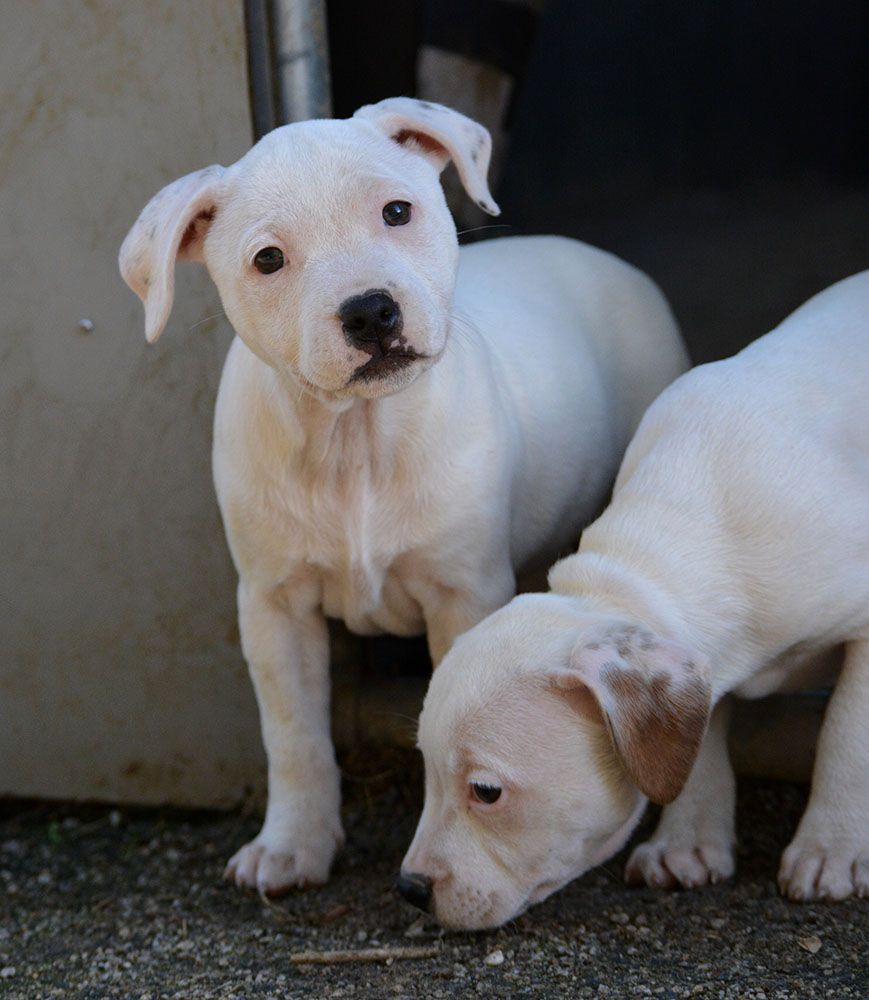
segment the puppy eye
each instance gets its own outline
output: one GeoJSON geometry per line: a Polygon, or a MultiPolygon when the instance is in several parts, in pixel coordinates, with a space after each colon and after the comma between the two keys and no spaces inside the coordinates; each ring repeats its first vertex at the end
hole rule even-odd
{"type": "Polygon", "coordinates": [[[497,786],[476,782],[470,784],[472,796],[475,800],[484,804],[492,804],[500,798],[502,789],[497,786]]]}
{"type": "Polygon", "coordinates": [[[261,250],[255,255],[253,263],[257,270],[263,274],[270,274],[279,270],[285,265],[284,256],[281,250],[276,247],[268,247],[261,250]]]}
{"type": "Polygon", "coordinates": [[[405,225],[410,221],[412,213],[412,207],[410,203],[405,201],[393,201],[385,205],[382,211],[383,218],[387,225],[392,227],[405,225]]]}

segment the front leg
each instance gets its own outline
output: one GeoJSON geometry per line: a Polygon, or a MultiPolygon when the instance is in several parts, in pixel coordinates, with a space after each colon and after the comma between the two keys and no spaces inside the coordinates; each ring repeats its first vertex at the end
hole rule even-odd
{"type": "Polygon", "coordinates": [[[625,877],[630,884],[644,884],[659,888],[678,886],[690,888],[720,881],[732,875],[734,870],[734,849],[735,781],[727,750],[728,699],[724,699],[716,706],[698,756],[684,788],[676,800],[666,807],[651,839],[635,848],[627,863],[625,877]]]}
{"type": "Polygon", "coordinates": [[[312,597],[297,588],[289,595],[284,587],[266,591],[243,579],[239,586],[238,598],[241,638],[259,706],[262,733],[268,761],[268,802],[264,824],[258,836],[232,856],[224,875],[242,888],[252,888],[265,895],[277,895],[294,888],[326,882],[334,854],[344,840],[340,819],[340,777],[330,736],[329,644],[326,622],[312,597]]]}
{"type": "Polygon", "coordinates": [[[843,668],[827,709],[818,743],[810,798],[794,839],[783,854],[779,875],[779,885],[782,892],[794,900],[841,900],[850,896],[869,897],[869,640],[851,642],[847,645],[843,668]]]}

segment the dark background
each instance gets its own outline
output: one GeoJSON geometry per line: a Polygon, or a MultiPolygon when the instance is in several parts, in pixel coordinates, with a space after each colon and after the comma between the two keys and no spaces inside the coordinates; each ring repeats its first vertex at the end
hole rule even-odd
{"type": "Polygon", "coordinates": [[[561,232],[612,250],[653,275],[670,299],[696,362],[726,356],[775,325],[800,303],[829,284],[869,265],[869,71],[869,5],[861,0],[803,0],[799,3],[716,0],[596,3],[553,0],[539,13],[507,0],[330,0],[328,5],[334,114],[342,118],[362,104],[397,94],[414,94],[416,53],[419,45],[434,45],[499,67],[515,79],[508,115],[509,151],[495,194],[502,208],[503,233],[561,232]]]}

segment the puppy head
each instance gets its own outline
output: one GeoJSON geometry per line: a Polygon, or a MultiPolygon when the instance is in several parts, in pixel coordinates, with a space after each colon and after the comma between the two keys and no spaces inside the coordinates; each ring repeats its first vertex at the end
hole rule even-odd
{"type": "Polygon", "coordinates": [[[620,850],[641,816],[647,797],[662,804],[675,798],[687,778],[704,732],[711,704],[703,669],[676,644],[659,638],[640,625],[583,610],[576,599],[549,594],[520,596],[459,639],[435,672],[420,719],[419,740],[426,767],[426,799],[416,834],[403,863],[399,884],[412,886],[408,898],[432,912],[445,926],[468,929],[498,926],[620,850]]]}
{"type": "Polygon", "coordinates": [[[119,254],[122,276],[145,304],[146,336],[152,342],[161,334],[171,311],[176,260],[204,261],[218,288],[225,311],[240,337],[257,355],[280,373],[322,398],[376,397],[399,390],[436,361],[445,347],[457,264],[457,237],[439,182],[439,173],[452,158],[468,193],[488,212],[498,214],[485,182],[492,143],[485,128],[442,106],[401,98],[362,108],[349,120],[300,122],[273,130],[232,167],[212,166],[186,176],[167,186],[149,202],[126,238],[119,254]]]}

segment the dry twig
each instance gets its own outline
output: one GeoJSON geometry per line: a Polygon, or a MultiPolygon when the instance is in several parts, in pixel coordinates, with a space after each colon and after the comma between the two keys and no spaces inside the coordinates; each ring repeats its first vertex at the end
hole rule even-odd
{"type": "Polygon", "coordinates": [[[436,946],[422,947],[384,947],[361,949],[315,951],[311,950],[300,952],[290,955],[290,962],[294,964],[334,964],[360,962],[390,962],[396,960],[417,960],[435,957],[440,949],[436,946]]]}

